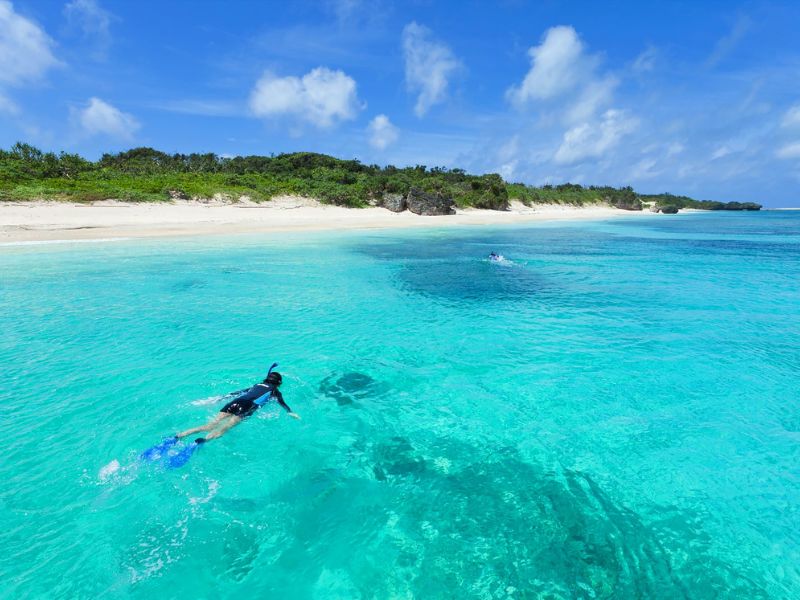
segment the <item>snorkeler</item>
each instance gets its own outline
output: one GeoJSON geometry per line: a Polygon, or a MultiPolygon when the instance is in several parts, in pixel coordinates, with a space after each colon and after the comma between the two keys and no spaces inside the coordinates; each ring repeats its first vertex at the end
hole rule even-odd
{"type": "Polygon", "coordinates": [[[299,415],[293,412],[285,402],[279,388],[282,382],[282,377],[279,373],[271,370],[261,384],[257,384],[246,390],[221,408],[216,417],[204,425],[183,431],[176,434],[175,438],[179,439],[201,431],[212,432],[204,438],[197,438],[194,443],[201,444],[220,437],[243,420],[251,415],[270,400],[274,398],[287,412],[293,418],[300,419],[299,415]]]}

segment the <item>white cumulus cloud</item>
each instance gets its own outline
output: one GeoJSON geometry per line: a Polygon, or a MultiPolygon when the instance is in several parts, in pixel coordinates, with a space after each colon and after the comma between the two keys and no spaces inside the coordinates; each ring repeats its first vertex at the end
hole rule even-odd
{"type": "Polygon", "coordinates": [[[561,164],[572,164],[587,158],[594,158],[599,157],[616,146],[624,136],[630,134],[638,128],[638,121],[622,110],[607,110],[598,122],[581,124],[572,128],[565,132],[562,143],[553,157],[554,162],[561,164]]]}
{"type": "Polygon", "coordinates": [[[85,132],[91,135],[101,134],[124,139],[130,139],[141,126],[132,115],[123,112],[111,105],[96,97],[92,97],[85,108],[79,111],[78,120],[85,132]]]}
{"type": "Polygon", "coordinates": [[[520,84],[509,88],[506,92],[506,99],[519,110],[536,103],[549,103],[565,124],[569,125],[586,122],[612,105],[615,92],[620,82],[618,77],[608,73],[600,74],[596,73],[601,59],[587,53],[584,45],[574,28],[567,26],[557,26],[546,31],[539,45],[530,48],[528,52],[531,60],[531,67],[520,84]]]}
{"type": "Polygon", "coordinates": [[[278,77],[270,72],[265,72],[259,80],[251,94],[249,104],[251,111],[255,116],[268,118],[290,116],[323,128],[331,127],[338,122],[353,119],[363,106],[357,96],[357,86],[355,80],[339,70],[333,70],[319,66],[300,78],[294,76],[278,77]]]}
{"type": "Polygon", "coordinates": [[[54,42],[36,23],[19,15],[9,0],[0,0],[0,84],[19,85],[32,82],[41,78],[47,70],[60,64],[53,53],[54,42]]]}
{"type": "Polygon", "coordinates": [[[446,100],[450,79],[463,67],[448,46],[434,39],[429,29],[414,22],[405,27],[402,34],[402,43],[405,61],[405,73],[407,86],[410,91],[419,93],[415,107],[415,114],[419,117],[424,116],[432,106],[446,100]]]}
{"type": "Polygon", "coordinates": [[[507,92],[507,98],[519,107],[533,100],[546,100],[560,95],[575,88],[593,67],[593,61],[584,55],[582,42],[574,29],[568,26],[558,26],[550,29],[546,32],[540,45],[532,47],[528,51],[531,61],[531,67],[520,85],[511,87],[507,92]]]}
{"type": "Polygon", "coordinates": [[[368,129],[370,136],[370,144],[375,148],[382,150],[397,141],[399,135],[399,131],[397,127],[391,123],[390,119],[386,115],[382,114],[375,117],[369,124],[368,129]]]}

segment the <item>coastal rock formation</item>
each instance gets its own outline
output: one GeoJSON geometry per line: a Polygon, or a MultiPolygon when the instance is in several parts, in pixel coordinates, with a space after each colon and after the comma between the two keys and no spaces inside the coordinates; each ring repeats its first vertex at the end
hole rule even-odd
{"type": "Polygon", "coordinates": [[[628,198],[626,197],[614,200],[607,200],[610,204],[616,208],[624,210],[635,211],[643,211],[642,201],[635,197],[628,198]]]}
{"type": "Polygon", "coordinates": [[[173,200],[189,200],[190,198],[188,194],[182,190],[176,190],[170,190],[167,192],[170,199],[173,200]]]}
{"type": "Polygon", "coordinates": [[[384,194],[380,205],[389,210],[398,213],[403,211],[406,209],[407,205],[406,199],[401,194],[391,193],[384,194]]]}
{"type": "Polygon", "coordinates": [[[660,206],[657,204],[653,204],[655,205],[650,206],[649,210],[654,213],[671,214],[677,214],[679,211],[679,207],[672,205],[668,205],[660,206]]]}
{"type": "Polygon", "coordinates": [[[757,203],[749,202],[727,202],[722,208],[722,210],[729,210],[738,211],[742,210],[749,211],[757,211],[761,209],[762,205],[757,203]]]}
{"type": "Polygon", "coordinates": [[[413,213],[420,215],[446,215],[455,214],[454,202],[452,198],[445,197],[440,194],[429,194],[417,188],[411,188],[406,199],[406,203],[409,210],[413,213]]]}
{"type": "Polygon", "coordinates": [[[747,202],[742,203],[738,202],[727,202],[727,203],[711,201],[701,201],[702,206],[698,207],[707,210],[715,210],[738,211],[757,211],[761,209],[762,205],[757,203],[747,202]]]}

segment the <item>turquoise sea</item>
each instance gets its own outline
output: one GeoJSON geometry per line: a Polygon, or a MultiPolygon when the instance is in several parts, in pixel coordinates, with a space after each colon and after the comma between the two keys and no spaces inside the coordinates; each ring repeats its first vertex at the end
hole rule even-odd
{"type": "Polygon", "coordinates": [[[708,213],[499,228],[258,235],[0,247],[0,598],[668,598],[799,598],[800,578],[800,211],[757,213],[708,213]],[[304,418],[296,422],[272,404],[220,439],[201,447],[182,469],[139,461],[138,453],[177,430],[205,422],[221,407],[221,395],[257,382],[274,359],[280,363],[287,403],[304,418]],[[510,260],[496,265],[484,258],[493,249],[510,260]]]}

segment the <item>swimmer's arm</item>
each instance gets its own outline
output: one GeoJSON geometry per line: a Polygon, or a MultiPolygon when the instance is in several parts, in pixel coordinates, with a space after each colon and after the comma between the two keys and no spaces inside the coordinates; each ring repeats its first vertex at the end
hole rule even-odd
{"type": "Polygon", "coordinates": [[[292,411],[290,407],[286,404],[280,392],[276,390],[276,394],[275,394],[277,402],[286,410],[289,416],[300,420],[300,416],[292,411]]]}

